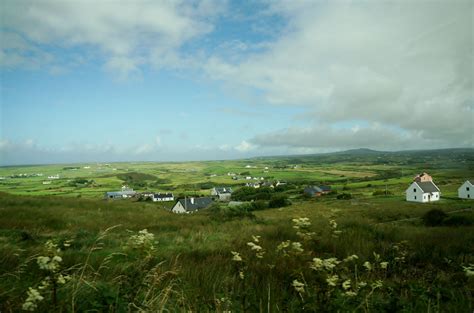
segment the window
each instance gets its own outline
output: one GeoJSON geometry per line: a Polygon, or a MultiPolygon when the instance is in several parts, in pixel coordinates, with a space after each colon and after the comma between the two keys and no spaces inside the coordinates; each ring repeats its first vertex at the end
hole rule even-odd
{"type": "Polygon", "coordinates": [[[418,197],[414,196],[414,200],[418,199],[416,198],[418,197]]]}
{"type": "Polygon", "coordinates": [[[414,188],[413,191],[414,192],[416,193],[416,188],[414,188]]]}
{"type": "Polygon", "coordinates": [[[470,198],[470,194],[469,195],[468,193],[467,198],[470,198]]]}
{"type": "Polygon", "coordinates": [[[469,191],[470,190],[468,186],[466,187],[466,191],[469,191]]]}

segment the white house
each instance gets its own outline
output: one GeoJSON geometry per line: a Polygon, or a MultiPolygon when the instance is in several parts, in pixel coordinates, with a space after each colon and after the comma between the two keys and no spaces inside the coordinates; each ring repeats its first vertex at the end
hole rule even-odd
{"type": "Polygon", "coordinates": [[[214,187],[211,191],[211,195],[214,196],[218,196],[219,200],[222,201],[230,201],[231,195],[233,191],[232,188],[228,187],[214,187]]]}
{"type": "Polygon", "coordinates": [[[206,208],[212,204],[212,198],[208,197],[195,198],[191,197],[190,198],[180,199],[176,203],[171,210],[171,212],[180,214],[181,213],[193,213],[201,209],[202,209],[206,208]]]}
{"type": "Polygon", "coordinates": [[[136,195],[137,194],[133,189],[129,188],[126,186],[122,186],[121,191],[113,192],[106,192],[104,196],[105,199],[115,199],[130,198],[136,195]]]}
{"type": "Polygon", "coordinates": [[[153,202],[161,202],[170,201],[174,201],[174,195],[171,193],[154,193],[152,197],[153,202]]]}
{"type": "Polygon", "coordinates": [[[406,191],[406,199],[407,201],[424,203],[436,201],[440,200],[440,189],[436,186],[432,180],[431,176],[425,173],[415,176],[413,183],[410,186],[406,191]]]}
{"type": "Polygon", "coordinates": [[[458,194],[459,198],[468,199],[474,199],[474,186],[472,182],[474,182],[474,179],[470,179],[470,180],[465,181],[458,190],[458,194]]]}

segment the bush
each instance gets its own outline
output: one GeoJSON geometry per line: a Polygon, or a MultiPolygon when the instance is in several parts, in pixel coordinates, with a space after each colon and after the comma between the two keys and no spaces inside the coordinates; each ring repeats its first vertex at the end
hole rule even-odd
{"type": "Polygon", "coordinates": [[[211,217],[215,220],[224,221],[228,221],[234,219],[248,218],[252,219],[256,216],[251,212],[252,208],[250,204],[243,204],[239,206],[228,207],[224,207],[218,204],[213,204],[209,209],[212,215],[211,217]]]}
{"type": "Polygon", "coordinates": [[[425,213],[422,217],[422,219],[425,225],[430,227],[443,225],[444,220],[447,218],[447,214],[443,211],[438,209],[433,209],[425,213]]]}
{"type": "Polygon", "coordinates": [[[263,210],[268,208],[268,203],[266,201],[260,200],[258,200],[251,203],[251,210],[254,211],[263,210]]]}
{"type": "Polygon", "coordinates": [[[336,198],[340,200],[348,200],[352,199],[352,195],[348,193],[344,193],[337,195],[337,197],[336,198]]]}
{"type": "Polygon", "coordinates": [[[286,195],[282,194],[277,194],[272,196],[268,204],[269,208],[277,208],[286,206],[290,204],[290,203],[286,195]]]}
{"type": "Polygon", "coordinates": [[[444,219],[443,224],[443,225],[450,226],[468,226],[473,224],[473,222],[471,218],[464,216],[456,215],[454,216],[450,216],[444,219]]]}

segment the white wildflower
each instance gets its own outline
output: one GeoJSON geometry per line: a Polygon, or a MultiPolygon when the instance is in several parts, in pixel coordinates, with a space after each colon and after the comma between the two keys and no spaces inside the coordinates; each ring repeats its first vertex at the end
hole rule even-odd
{"type": "Polygon", "coordinates": [[[380,267],[383,269],[387,269],[388,265],[388,262],[384,261],[385,262],[380,262],[380,267]]]}
{"type": "Polygon", "coordinates": [[[383,282],[380,280],[375,281],[374,283],[372,283],[371,287],[374,289],[381,288],[383,286],[383,282]]]}
{"type": "Polygon", "coordinates": [[[30,287],[27,293],[28,296],[22,307],[24,309],[22,310],[33,311],[37,308],[37,303],[43,300],[44,298],[39,292],[39,291],[35,289],[30,287]]]}
{"type": "Polygon", "coordinates": [[[327,280],[326,278],[326,282],[327,282],[329,286],[331,286],[335,287],[337,285],[339,278],[339,276],[335,274],[335,275],[328,276],[327,280]]]}
{"type": "Polygon", "coordinates": [[[329,271],[335,268],[337,264],[338,264],[341,262],[336,259],[338,258],[328,258],[323,260],[323,267],[327,270],[329,271]]]}
{"type": "Polygon", "coordinates": [[[252,238],[254,242],[258,243],[260,238],[262,237],[260,236],[256,236],[252,235],[252,238]]]}
{"type": "Polygon", "coordinates": [[[351,286],[351,280],[349,279],[347,280],[342,283],[342,288],[345,290],[349,289],[351,286]]]}
{"type": "Polygon", "coordinates": [[[357,295],[357,293],[353,291],[347,291],[346,290],[345,295],[349,297],[353,297],[357,295]]]}
{"type": "Polygon", "coordinates": [[[231,252],[233,256],[232,261],[241,262],[242,260],[242,258],[238,252],[232,251],[231,252]]]}
{"type": "Polygon", "coordinates": [[[241,271],[239,273],[240,280],[241,278],[243,280],[245,278],[244,273],[245,272],[241,271]]]}
{"type": "Polygon", "coordinates": [[[369,271],[373,270],[372,269],[372,266],[370,262],[369,261],[365,261],[367,262],[364,262],[363,266],[369,271]]]}
{"type": "Polygon", "coordinates": [[[313,258],[313,262],[311,264],[310,268],[311,268],[317,271],[323,268],[323,260],[319,258],[313,258]]]}
{"type": "Polygon", "coordinates": [[[305,284],[301,282],[299,282],[299,281],[295,279],[292,283],[292,285],[295,289],[296,291],[300,293],[304,293],[306,291],[304,290],[305,284]]]}
{"type": "Polygon", "coordinates": [[[252,242],[248,242],[247,245],[250,246],[252,250],[258,251],[262,250],[262,247],[252,242]]]}
{"type": "Polygon", "coordinates": [[[346,262],[349,262],[359,259],[357,255],[352,255],[347,257],[342,261],[346,262]]]}
{"type": "Polygon", "coordinates": [[[302,248],[302,244],[298,242],[293,242],[292,245],[292,249],[296,251],[297,252],[302,252],[305,250],[302,248]]]}
{"type": "Polygon", "coordinates": [[[464,271],[466,276],[469,277],[474,277],[474,264],[469,264],[469,266],[464,267],[463,265],[463,269],[464,271]]]}

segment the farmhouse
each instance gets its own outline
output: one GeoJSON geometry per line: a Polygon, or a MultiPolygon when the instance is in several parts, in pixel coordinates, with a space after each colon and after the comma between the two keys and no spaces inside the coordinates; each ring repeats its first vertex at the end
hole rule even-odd
{"type": "Polygon", "coordinates": [[[232,191],[233,193],[232,188],[228,187],[215,187],[211,190],[211,194],[212,196],[216,196],[218,197],[220,201],[229,201],[231,197],[232,191]]]}
{"type": "Polygon", "coordinates": [[[416,176],[413,182],[410,186],[406,191],[406,199],[407,201],[424,203],[428,202],[437,201],[440,199],[440,190],[434,183],[431,176],[426,173],[421,174],[416,176]]]}
{"type": "Polygon", "coordinates": [[[177,203],[175,204],[171,210],[174,213],[192,213],[196,212],[201,209],[204,209],[211,205],[212,201],[212,197],[204,197],[198,198],[190,197],[192,198],[179,199],[177,203]]]}
{"type": "Polygon", "coordinates": [[[260,188],[260,184],[256,182],[257,183],[246,183],[245,186],[247,187],[260,188]]]}
{"type": "Polygon", "coordinates": [[[331,187],[322,185],[323,186],[308,186],[304,189],[304,193],[309,196],[314,197],[318,197],[324,194],[331,192],[331,187]]]}
{"type": "Polygon", "coordinates": [[[125,186],[123,186],[121,190],[122,191],[112,192],[106,192],[104,197],[106,198],[104,199],[117,199],[130,198],[136,195],[137,193],[132,189],[125,186]]]}
{"type": "Polygon", "coordinates": [[[474,199],[474,184],[473,186],[474,179],[470,179],[470,180],[465,181],[458,190],[458,194],[459,198],[466,199],[474,199]]]}
{"type": "Polygon", "coordinates": [[[152,197],[153,202],[161,202],[170,201],[174,201],[174,195],[171,193],[154,193],[152,197]]]}

